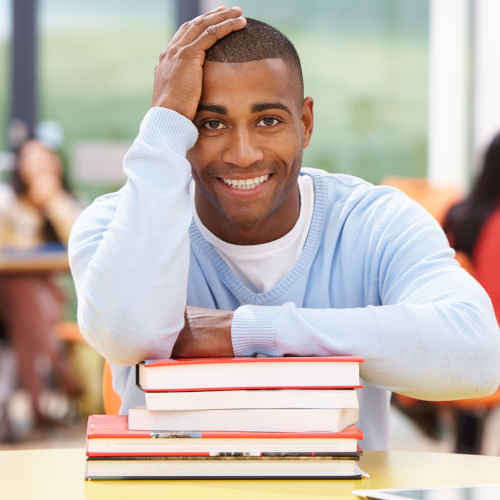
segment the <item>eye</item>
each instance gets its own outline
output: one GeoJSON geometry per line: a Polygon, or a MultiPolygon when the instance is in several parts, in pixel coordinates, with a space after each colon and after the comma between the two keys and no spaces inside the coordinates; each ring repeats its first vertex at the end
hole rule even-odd
{"type": "Polygon", "coordinates": [[[257,126],[262,127],[270,127],[275,125],[280,122],[275,118],[271,117],[268,117],[264,118],[258,122],[257,126]]]}
{"type": "Polygon", "coordinates": [[[204,123],[203,126],[205,128],[209,130],[220,130],[226,128],[226,127],[222,122],[215,120],[211,120],[209,121],[204,123]]]}

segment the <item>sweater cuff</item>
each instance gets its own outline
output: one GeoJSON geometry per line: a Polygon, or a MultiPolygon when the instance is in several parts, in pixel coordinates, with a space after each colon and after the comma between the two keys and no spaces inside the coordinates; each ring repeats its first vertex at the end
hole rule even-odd
{"type": "Polygon", "coordinates": [[[194,146],[198,137],[198,130],[192,122],[182,115],[172,110],[159,107],[154,107],[149,110],[142,121],[139,134],[136,140],[152,145],[160,145],[165,144],[176,153],[185,157],[187,151],[194,146]]]}
{"type": "Polygon", "coordinates": [[[256,306],[246,305],[240,307],[235,311],[233,316],[231,334],[234,353],[236,357],[245,357],[252,356],[256,354],[263,354],[273,357],[278,356],[275,340],[275,325],[279,307],[267,306],[256,306]]]}

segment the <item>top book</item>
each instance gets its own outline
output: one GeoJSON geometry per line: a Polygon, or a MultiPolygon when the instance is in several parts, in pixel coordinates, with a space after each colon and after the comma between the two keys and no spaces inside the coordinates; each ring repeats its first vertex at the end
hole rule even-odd
{"type": "Polygon", "coordinates": [[[201,391],[263,389],[342,389],[362,387],[359,382],[359,363],[363,362],[363,358],[347,356],[337,357],[285,357],[263,358],[252,357],[236,358],[215,358],[173,359],[150,361],[144,361],[136,366],[137,387],[148,392],[201,391]]]}

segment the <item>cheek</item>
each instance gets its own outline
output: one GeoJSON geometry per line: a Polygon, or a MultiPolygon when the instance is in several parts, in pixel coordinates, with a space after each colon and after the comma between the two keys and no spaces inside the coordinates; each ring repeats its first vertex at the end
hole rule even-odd
{"type": "Polygon", "coordinates": [[[200,136],[194,147],[190,149],[187,153],[186,158],[191,163],[192,169],[196,171],[200,177],[202,176],[206,166],[216,159],[217,155],[212,144],[200,136]]]}
{"type": "Polygon", "coordinates": [[[271,159],[275,159],[276,162],[284,166],[284,171],[282,170],[285,176],[288,177],[291,173],[300,168],[302,154],[301,150],[297,148],[297,137],[292,134],[282,135],[271,138],[269,146],[267,149],[267,158],[271,159]]]}

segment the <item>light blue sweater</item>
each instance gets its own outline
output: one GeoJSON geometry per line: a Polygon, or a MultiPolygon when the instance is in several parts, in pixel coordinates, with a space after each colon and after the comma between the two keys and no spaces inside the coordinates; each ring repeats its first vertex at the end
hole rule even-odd
{"type": "Polygon", "coordinates": [[[143,393],[136,388],[133,364],[145,359],[169,358],[179,331],[183,328],[185,304],[234,311],[232,338],[235,356],[268,355],[356,355],[365,358],[360,371],[367,388],[360,390],[360,427],[365,433],[364,449],[389,449],[389,391],[427,400],[448,400],[481,396],[493,392],[500,383],[500,336],[491,302],[479,284],[457,265],[442,229],[425,210],[396,189],[372,185],[355,177],[329,174],[319,170],[304,169],[314,180],[315,204],[311,227],[301,256],[290,274],[277,287],[260,294],[251,293],[237,278],[192,222],[192,206],[185,187],[191,170],[185,154],[197,140],[197,130],[190,121],[173,111],[155,107],[144,117],[139,135],[123,161],[128,181],[120,191],[99,198],[80,216],[72,231],[69,246],[71,268],[77,287],[79,327],[87,342],[112,363],[115,390],[122,396],[122,413],[145,402],[143,393]]]}

